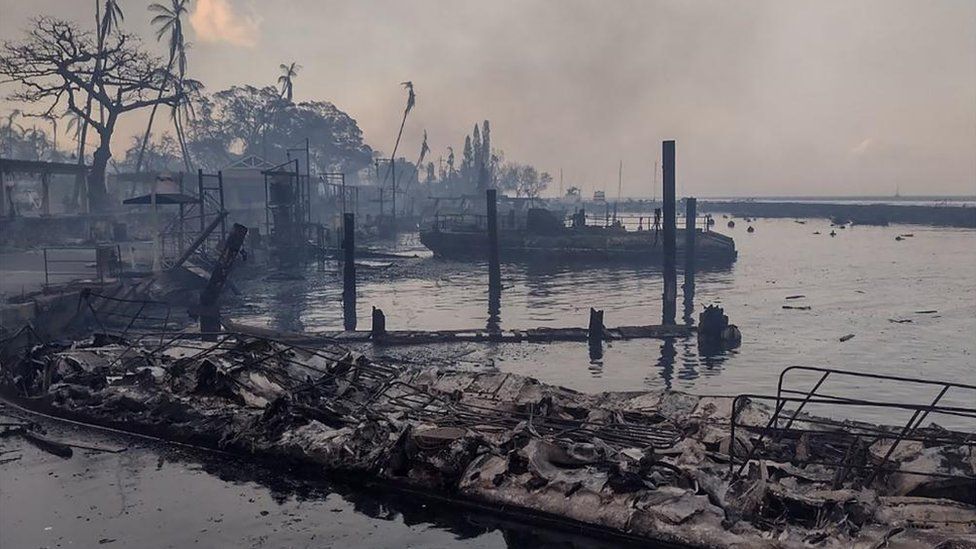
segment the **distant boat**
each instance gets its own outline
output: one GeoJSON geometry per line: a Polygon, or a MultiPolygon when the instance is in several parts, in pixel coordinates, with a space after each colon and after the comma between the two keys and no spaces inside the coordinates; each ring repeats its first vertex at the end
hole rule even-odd
{"type": "MultiPolygon", "coordinates": [[[[515,262],[550,261],[611,261],[628,263],[651,264],[663,262],[663,229],[626,230],[622,225],[599,226],[585,225],[585,214],[581,211],[574,215],[572,226],[566,226],[561,214],[541,208],[529,208],[522,219],[517,219],[515,215],[503,216],[498,232],[499,250],[502,260],[515,262]]],[[[441,214],[421,226],[420,241],[437,256],[455,259],[482,259],[488,256],[488,241],[484,216],[479,214],[441,214]]],[[[732,264],[737,256],[733,239],[725,235],[709,230],[695,229],[695,259],[703,264],[722,266],[732,264]]],[[[685,229],[680,227],[676,231],[676,252],[679,259],[684,257],[685,229]]]]}

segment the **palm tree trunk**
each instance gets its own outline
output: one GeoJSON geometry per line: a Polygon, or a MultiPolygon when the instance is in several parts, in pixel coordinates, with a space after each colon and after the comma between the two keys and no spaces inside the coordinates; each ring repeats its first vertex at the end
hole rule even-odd
{"type": "Polygon", "coordinates": [[[395,160],[396,154],[402,135],[405,125],[405,123],[409,110],[405,109],[393,151],[391,155],[391,167],[393,179],[391,184],[392,188],[392,215],[394,226],[396,221],[396,177],[395,160]]]}
{"type": "Polygon", "coordinates": [[[193,170],[188,151],[178,108],[174,114],[174,124],[181,149],[184,164],[188,173],[192,173],[193,170]]]}
{"type": "Polygon", "coordinates": [[[157,102],[153,104],[146,130],[143,137],[136,163],[135,172],[140,174],[144,155],[151,132],[154,119],[159,103],[165,91],[166,85],[168,82],[169,76],[168,76],[174,62],[175,56],[171,53],[167,67],[167,76],[162,85],[157,96],[157,102]]]}

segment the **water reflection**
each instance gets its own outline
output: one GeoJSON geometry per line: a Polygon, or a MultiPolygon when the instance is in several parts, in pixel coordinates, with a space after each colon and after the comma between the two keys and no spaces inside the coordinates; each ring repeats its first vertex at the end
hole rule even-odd
{"type": "Polygon", "coordinates": [[[493,532],[500,532],[507,547],[514,549],[532,549],[549,547],[567,549],[609,549],[617,547],[639,547],[623,539],[606,540],[511,519],[492,513],[461,505],[457,502],[414,492],[403,492],[372,482],[360,482],[348,479],[324,479],[320,470],[290,470],[286,475],[279,469],[239,459],[181,450],[164,450],[166,461],[201,467],[205,472],[226,481],[241,484],[253,483],[268,489],[273,500],[280,505],[288,505],[293,501],[299,504],[305,501],[324,501],[337,496],[356,513],[390,524],[373,533],[393,539],[399,537],[397,524],[408,526],[424,525],[453,534],[459,542],[482,537],[493,532]]]}
{"type": "Polygon", "coordinates": [[[675,338],[672,337],[664,339],[660,350],[660,355],[657,361],[657,367],[659,374],[663,381],[666,389],[672,389],[672,382],[674,375],[674,370],[675,358],[677,354],[675,346],[675,338]]]}

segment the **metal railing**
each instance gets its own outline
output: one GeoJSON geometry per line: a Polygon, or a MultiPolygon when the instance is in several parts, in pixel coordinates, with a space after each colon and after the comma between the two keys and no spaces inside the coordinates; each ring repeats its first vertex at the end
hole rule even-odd
{"type": "Polygon", "coordinates": [[[972,420],[976,426],[976,385],[817,367],[793,366],[780,372],[776,395],[739,394],[734,398],[732,406],[729,453],[729,471],[732,478],[738,478],[753,458],[784,459],[798,465],[819,465],[835,469],[835,484],[843,479],[851,470],[862,470],[862,485],[869,485],[882,473],[896,471],[927,476],[958,478],[976,481],[976,477],[920,471],[909,471],[890,463],[895,451],[904,441],[916,441],[928,445],[949,444],[976,447],[976,432],[955,431],[936,426],[923,428],[922,423],[932,415],[972,420]],[[890,402],[873,399],[842,396],[825,391],[826,383],[831,377],[838,378],[907,384],[913,391],[926,387],[938,391],[932,400],[917,402],[890,402]],[[840,409],[872,409],[890,415],[897,410],[911,415],[908,421],[900,427],[812,416],[802,412],[811,405],[825,405],[836,411],[840,409]],[[772,414],[764,426],[752,425],[739,419],[749,401],[763,401],[774,403],[772,414]],[[890,444],[878,463],[856,463],[856,454],[883,440],[891,440],[890,444]],[[810,372],[820,375],[810,390],[798,390],[785,384],[787,375],[793,372],[810,372]],[[745,457],[737,456],[736,429],[744,429],[759,436],[749,444],[745,457]],[[783,440],[799,441],[806,437],[806,449],[802,454],[795,448],[784,456],[783,440]],[[955,406],[943,404],[949,391],[957,392],[967,406],[955,406]],[[810,450],[812,439],[824,442],[823,451],[810,450]]]}
{"type": "Polygon", "coordinates": [[[119,245],[109,246],[75,247],[44,247],[43,252],[45,287],[51,286],[51,278],[62,278],[61,282],[67,282],[84,277],[104,282],[106,277],[118,276],[121,271],[121,251],[119,245]],[[89,257],[83,256],[85,252],[89,252],[93,255],[89,257]],[[67,281],[62,279],[68,277],[67,281]]]}

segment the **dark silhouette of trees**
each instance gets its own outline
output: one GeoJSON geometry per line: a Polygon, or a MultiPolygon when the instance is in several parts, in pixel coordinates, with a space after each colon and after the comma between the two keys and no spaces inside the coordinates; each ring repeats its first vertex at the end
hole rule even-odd
{"type": "Polygon", "coordinates": [[[340,171],[351,173],[370,165],[373,151],[363,143],[362,132],[355,120],[329,102],[317,101],[294,103],[285,102],[276,87],[235,86],[197,99],[194,104],[197,115],[189,124],[187,135],[188,146],[198,164],[208,169],[218,169],[242,155],[264,155],[266,143],[268,161],[275,162],[285,158],[287,149],[309,137],[311,164],[320,171],[340,171]]]}
{"type": "Polygon", "coordinates": [[[149,55],[140,48],[138,39],[126,33],[114,32],[105,36],[100,49],[91,32],[81,30],[73,23],[50,17],[37,18],[26,38],[19,42],[6,42],[0,50],[0,75],[21,85],[11,96],[12,100],[41,105],[46,115],[63,107],[81,118],[98,133],[99,144],[94,153],[87,181],[89,202],[94,210],[105,210],[109,207],[105,181],[105,170],[111,155],[111,140],[121,115],[158,104],[177,105],[181,97],[180,93],[160,94],[170,77],[159,59],[149,55]],[[105,116],[97,117],[85,106],[90,99],[105,116]]]}

